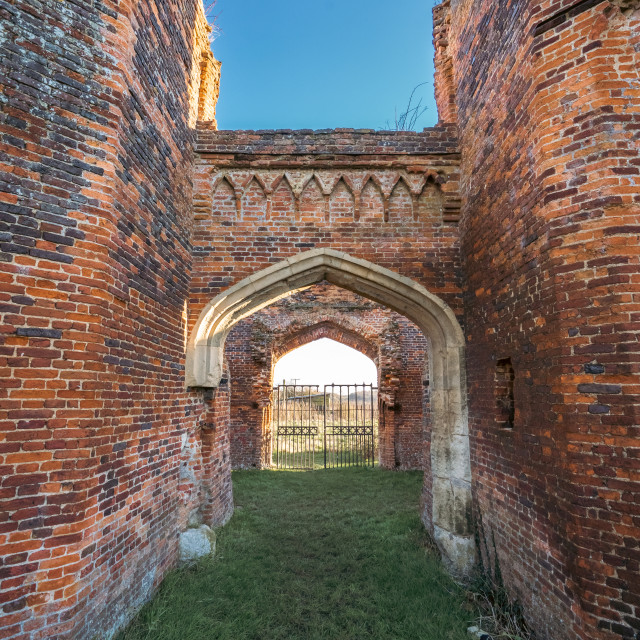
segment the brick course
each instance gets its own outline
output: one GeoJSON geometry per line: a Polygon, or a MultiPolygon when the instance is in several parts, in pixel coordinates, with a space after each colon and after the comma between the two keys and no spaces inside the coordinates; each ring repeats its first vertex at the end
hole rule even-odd
{"type": "Polygon", "coordinates": [[[198,426],[209,419],[202,395],[184,393],[184,305],[190,280],[192,163],[203,51],[208,50],[208,27],[198,2],[147,1],[90,3],[72,2],[0,2],[0,73],[2,88],[0,119],[0,305],[1,319],[0,494],[0,634],[4,638],[85,638],[103,635],[127,620],[135,607],[151,594],[175,560],[177,535],[188,510],[179,508],[179,464],[183,438],[193,441],[198,426]]]}
{"type": "Polygon", "coordinates": [[[367,129],[296,130],[261,130],[253,131],[219,130],[212,124],[203,122],[198,125],[197,151],[203,155],[232,153],[239,158],[244,154],[293,155],[373,155],[458,154],[455,124],[446,124],[433,128],[428,128],[419,133],[415,132],[378,131],[367,129]]]}

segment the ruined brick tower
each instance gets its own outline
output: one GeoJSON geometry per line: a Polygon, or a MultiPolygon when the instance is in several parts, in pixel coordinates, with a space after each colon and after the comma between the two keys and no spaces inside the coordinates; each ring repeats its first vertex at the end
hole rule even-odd
{"type": "MultiPolygon", "coordinates": [[[[428,372],[429,431],[420,462],[426,468],[422,515],[452,573],[468,575],[477,559],[474,533],[491,542],[485,550],[498,558],[509,594],[520,601],[539,638],[597,640],[640,637],[640,249],[640,3],[636,0],[444,0],[434,11],[439,125],[420,133],[359,131],[217,131],[214,119],[220,69],[209,48],[209,31],[200,0],[106,0],[100,3],[14,0],[0,3],[0,313],[0,555],[0,636],[11,639],[110,637],[154,591],[177,559],[178,538],[190,522],[224,523],[231,514],[232,360],[223,351],[256,312],[290,292],[339,289],[404,318],[420,333],[428,372]]],[[[270,354],[324,330],[367,348],[375,338],[356,322],[336,315],[278,335],[270,354]]]]}

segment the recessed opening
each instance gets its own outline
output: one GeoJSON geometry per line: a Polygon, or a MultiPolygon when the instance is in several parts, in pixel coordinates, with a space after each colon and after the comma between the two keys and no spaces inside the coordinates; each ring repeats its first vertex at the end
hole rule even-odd
{"type": "Polygon", "coordinates": [[[511,357],[498,359],[496,363],[495,376],[496,423],[500,429],[513,429],[515,416],[514,387],[515,374],[511,359],[511,357]]]}
{"type": "Polygon", "coordinates": [[[344,436],[341,465],[367,460],[365,465],[406,470],[428,468],[431,420],[427,362],[428,342],[419,328],[405,317],[379,304],[327,282],[322,281],[283,297],[239,322],[230,333],[226,342],[225,355],[230,374],[230,442],[233,468],[289,468],[290,463],[306,468],[330,468],[335,461],[332,435],[344,436]],[[323,437],[327,434],[327,461],[308,454],[323,437]],[[281,460],[277,454],[294,448],[298,457],[281,460]]]}
{"type": "MultiPolygon", "coordinates": [[[[414,282],[385,267],[325,247],[302,252],[244,278],[211,300],[201,313],[191,335],[185,376],[190,386],[219,379],[223,367],[222,344],[230,374],[230,395],[217,398],[212,410],[218,410],[229,398],[232,445],[246,439],[261,467],[272,467],[271,428],[273,360],[310,338],[344,336],[339,342],[362,344],[358,349],[376,361],[380,372],[380,399],[401,410],[383,413],[388,421],[380,426],[380,467],[394,468],[407,450],[424,452],[425,467],[422,518],[428,527],[437,519],[438,525],[431,527],[436,541],[453,573],[468,576],[475,559],[474,540],[464,515],[470,512],[471,496],[467,420],[462,372],[464,367],[464,334],[446,303],[414,282]],[[424,369],[427,356],[430,360],[430,383],[433,389],[432,421],[435,437],[422,429],[422,410],[424,369]],[[454,422],[463,429],[457,435],[446,427],[454,422]],[[415,419],[406,409],[411,401],[415,406],[415,419]],[[430,462],[435,461],[438,471],[432,471],[430,462]],[[405,317],[393,309],[407,311],[405,317]],[[260,410],[253,409],[255,398],[260,410]],[[234,425],[242,427],[234,434],[234,425]]],[[[212,430],[206,431],[210,440],[221,437],[212,430]]],[[[210,499],[204,508],[211,509],[217,505],[210,499]]],[[[224,503],[230,505],[230,485],[224,503]]],[[[417,468],[410,459],[407,468],[417,468]]]]}
{"type": "Polygon", "coordinates": [[[323,338],[297,348],[288,353],[278,360],[274,368],[273,380],[275,384],[321,385],[336,383],[354,383],[377,384],[377,371],[376,366],[372,360],[357,350],[337,342],[329,338],[323,338]]]}
{"type": "Polygon", "coordinates": [[[294,349],[282,357],[275,365],[272,401],[272,448],[271,465],[279,469],[298,469],[335,468],[357,466],[375,466],[378,455],[378,374],[376,366],[371,359],[355,349],[328,338],[322,338],[294,349]]]}

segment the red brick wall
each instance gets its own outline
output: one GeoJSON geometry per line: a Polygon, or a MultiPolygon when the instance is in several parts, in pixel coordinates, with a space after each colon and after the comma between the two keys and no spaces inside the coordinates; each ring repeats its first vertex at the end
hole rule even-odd
{"type": "MultiPolygon", "coordinates": [[[[206,24],[199,3],[152,0],[94,3],[35,3],[19,1],[0,4],[4,35],[0,45],[0,73],[2,80],[0,187],[0,432],[0,635],[4,638],[87,638],[113,629],[130,617],[133,608],[149,595],[175,560],[179,532],[195,494],[180,477],[181,445],[197,442],[196,428],[208,419],[202,395],[184,393],[185,307],[190,277],[192,166],[195,116],[198,108],[201,51],[208,49],[206,24]]],[[[195,476],[201,472],[197,458],[192,464],[195,476]]]]}
{"type": "MultiPolygon", "coordinates": [[[[207,302],[230,285],[260,269],[312,247],[333,247],[411,277],[447,302],[465,325],[476,511],[496,549],[510,593],[520,599],[538,634],[555,640],[633,637],[640,628],[640,432],[638,428],[640,175],[640,14],[636,0],[448,1],[436,10],[437,99],[444,124],[419,134],[342,130],[327,132],[215,132],[213,122],[193,132],[197,116],[213,119],[219,67],[208,53],[207,25],[196,1],[126,0],[122,3],[41,5],[18,0],[0,5],[0,17],[9,36],[0,43],[3,100],[0,115],[0,371],[0,547],[0,629],[4,638],[88,637],[115,629],[154,589],[175,560],[178,532],[190,521],[223,522],[230,512],[230,381],[212,393],[183,391],[185,336],[207,302]],[[502,411],[511,401],[511,373],[505,378],[507,358],[513,368],[513,427],[502,411]]],[[[406,387],[407,401],[417,406],[418,391],[406,387]]]]}
{"type": "Polygon", "coordinates": [[[461,312],[460,275],[457,221],[459,205],[457,164],[458,160],[452,128],[439,128],[416,134],[353,132],[218,132],[200,128],[198,146],[199,158],[196,172],[194,250],[194,271],[189,312],[192,327],[204,305],[223,289],[262,268],[310,248],[333,247],[381,265],[421,282],[433,293],[443,298],[457,314],[461,312]]]}
{"type": "MultiPolygon", "coordinates": [[[[332,285],[320,284],[284,299],[254,314],[234,327],[227,340],[225,354],[229,366],[231,383],[231,449],[232,465],[236,468],[270,465],[270,405],[273,385],[282,381],[273,379],[273,368],[280,358],[295,348],[324,337],[328,337],[362,352],[374,361],[378,368],[380,394],[393,409],[386,409],[387,414],[380,431],[380,463],[387,468],[425,469],[425,452],[428,446],[430,428],[423,418],[423,401],[428,408],[428,392],[423,400],[423,382],[427,350],[426,340],[418,328],[402,316],[366,299],[332,285]]],[[[334,383],[362,382],[344,379],[337,362],[334,383]]]]}
{"type": "Polygon", "coordinates": [[[527,616],[545,639],[636,637],[640,627],[640,441],[638,395],[640,307],[638,302],[640,217],[640,12],[622,14],[610,1],[480,2],[447,2],[437,12],[450,26],[439,54],[440,78],[448,82],[448,60],[453,60],[452,81],[456,94],[456,109],[450,109],[445,88],[440,91],[441,117],[458,119],[462,152],[462,250],[465,278],[465,322],[468,339],[468,374],[475,497],[489,537],[494,536],[504,577],[512,594],[524,603],[527,616]],[[496,366],[503,357],[513,359],[515,417],[513,429],[501,429],[496,420],[496,366]]]}

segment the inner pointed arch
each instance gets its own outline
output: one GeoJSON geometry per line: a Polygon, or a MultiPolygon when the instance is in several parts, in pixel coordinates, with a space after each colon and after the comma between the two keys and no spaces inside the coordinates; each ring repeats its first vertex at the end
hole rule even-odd
{"type": "Polygon", "coordinates": [[[275,344],[273,352],[274,358],[278,360],[297,348],[323,338],[330,339],[352,348],[360,352],[376,363],[378,358],[378,350],[375,345],[352,329],[333,321],[325,320],[310,326],[305,327],[286,336],[275,344]]]}

